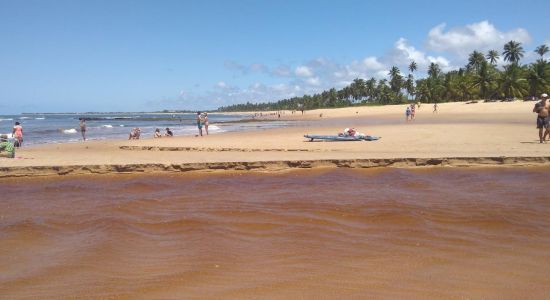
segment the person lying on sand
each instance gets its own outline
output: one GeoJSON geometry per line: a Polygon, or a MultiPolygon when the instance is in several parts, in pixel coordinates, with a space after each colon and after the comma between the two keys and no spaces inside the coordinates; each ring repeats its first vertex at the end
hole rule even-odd
{"type": "Polygon", "coordinates": [[[9,143],[7,135],[3,134],[1,135],[0,136],[0,157],[13,158],[15,157],[15,149],[14,145],[10,142],[9,143]]]}
{"type": "Polygon", "coordinates": [[[361,138],[365,138],[367,135],[363,133],[357,132],[355,128],[345,128],[343,132],[344,133],[339,133],[338,136],[351,137],[361,138]]]}

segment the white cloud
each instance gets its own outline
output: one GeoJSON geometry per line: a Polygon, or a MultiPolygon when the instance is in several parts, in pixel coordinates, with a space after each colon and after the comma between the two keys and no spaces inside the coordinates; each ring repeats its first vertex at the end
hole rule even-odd
{"type": "Polygon", "coordinates": [[[386,66],[378,61],[378,58],[371,56],[366,58],[362,60],[364,67],[368,70],[378,70],[386,68],[386,66]]]}
{"type": "Polygon", "coordinates": [[[296,67],[295,72],[296,76],[303,77],[311,77],[314,75],[312,71],[309,67],[301,65],[301,66],[296,67]]]}
{"type": "Polygon", "coordinates": [[[320,78],[318,77],[311,77],[313,78],[309,78],[305,81],[310,85],[315,86],[320,86],[320,78]]]}
{"type": "Polygon", "coordinates": [[[509,41],[512,40],[522,43],[531,43],[531,37],[525,29],[521,28],[514,29],[507,32],[502,32],[496,29],[493,24],[485,20],[478,23],[469,24],[463,27],[456,27],[445,31],[446,26],[445,22],[436,26],[429,31],[426,43],[426,47],[431,50],[444,52],[448,52],[463,58],[474,50],[485,51],[493,49],[498,50],[502,49],[503,45],[509,41]]]}
{"type": "Polygon", "coordinates": [[[227,85],[224,81],[220,81],[215,85],[219,88],[222,88],[223,89],[227,87],[227,85]]]}

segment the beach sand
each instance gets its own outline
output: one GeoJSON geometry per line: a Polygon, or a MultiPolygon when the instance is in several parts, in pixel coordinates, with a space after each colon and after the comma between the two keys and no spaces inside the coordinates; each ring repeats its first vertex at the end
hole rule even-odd
{"type": "MultiPolygon", "coordinates": [[[[406,123],[404,111],[407,105],[370,106],[306,111],[304,115],[300,113],[283,112],[280,119],[292,121],[290,127],[279,129],[261,129],[250,131],[215,134],[201,137],[189,136],[155,139],[148,137],[138,140],[114,140],[42,145],[19,149],[16,155],[19,159],[0,159],[1,177],[63,174],[166,172],[228,170],[277,170],[299,167],[309,168],[338,166],[351,167],[447,165],[537,165],[550,163],[550,145],[539,144],[532,102],[505,102],[468,104],[463,102],[439,104],[439,113],[433,113],[433,104],[424,103],[417,111],[416,120],[406,123]],[[378,141],[366,142],[309,142],[303,134],[337,134],[347,127],[355,127],[359,132],[383,137],[378,141]]],[[[277,115],[264,115],[261,119],[278,119],[277,115]]]]}

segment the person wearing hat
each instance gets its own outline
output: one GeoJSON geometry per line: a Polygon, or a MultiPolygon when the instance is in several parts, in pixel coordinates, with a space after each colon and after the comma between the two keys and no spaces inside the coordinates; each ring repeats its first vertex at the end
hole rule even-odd
{"type": "Polygon", "coordinates": [[[539,135],[540,143],[544,143],[547,135],[550,135],[549,126],[549,112],[550,108],[547,102],[548,95],[544,92],[541,96],[541,101],[535,104],[534,109],[533,107],[533,112],[537,113],[537,127],[539,130],[539,135]],[[545,130],[543,135],[543,129],[545,130]]]}
{"type": "Polygon", "coordinates": [[[10,141],[9,143],[7,135],[3,134],[1,135],[0,136],[0,157],[14,158],[15,154],[15,150],[14,146],[10,141]]]}

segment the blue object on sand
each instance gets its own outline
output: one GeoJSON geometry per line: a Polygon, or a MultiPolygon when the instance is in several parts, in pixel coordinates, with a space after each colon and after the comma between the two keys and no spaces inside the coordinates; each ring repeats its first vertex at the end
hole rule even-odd
{"type": "Polygon", "coordinates": [[[309,138],[311,142],[312,141],[317,139],[318,140],[340,141],[374,141],[380,139],[380,137],[374,136],[367,136],[363,138],[361,137],[348,136],[328,135],[311,135],[307,134],[309,135],[304,135],[305,138],[309,138]]]}

